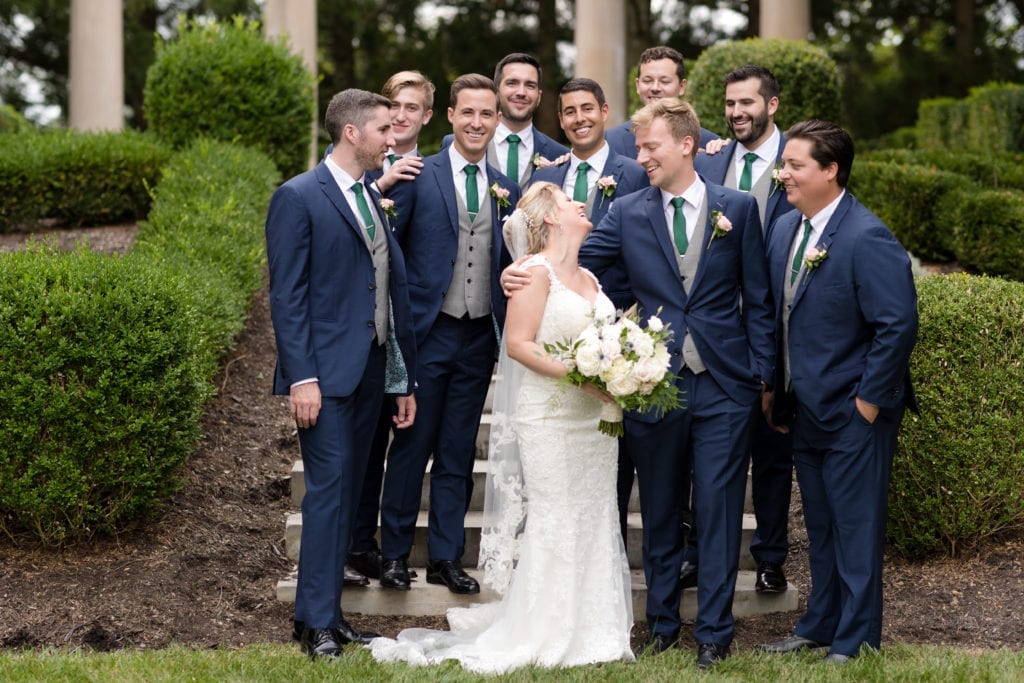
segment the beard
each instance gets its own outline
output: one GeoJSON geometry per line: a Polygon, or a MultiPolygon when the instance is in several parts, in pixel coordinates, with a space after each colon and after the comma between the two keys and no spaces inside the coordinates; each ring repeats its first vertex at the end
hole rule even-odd
{"type": "Polygon", "coordinates": [[[769,123],[769,116],[765,108],[759,115],[751,117],[749,132],[744,136],[740,136],[736,134],[731,121],[729,124],[730,131],[741,144],[747,145],[758,140],[767,130],[769,123]]]}
{"type": "Polygon", "coordinates": [[[379,150],[366,148],[360,146],[355,149],[355,158],[360,167],[366,171],[379,170],[383,167],[383,155],[379,150]]]}

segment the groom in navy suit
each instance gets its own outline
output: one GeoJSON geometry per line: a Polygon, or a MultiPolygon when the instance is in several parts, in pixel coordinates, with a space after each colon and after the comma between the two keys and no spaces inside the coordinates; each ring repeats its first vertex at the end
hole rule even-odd
{"type": "MultiPolygon", "coordinates": [[[[730,131],[735,138],[719,151],[698,154],[694,163],[695,169],[708,181],[747,192],[755,198],[765,233],[778,217],[792,210],[785,193],[773,178],[773,170],[780,166],[786,139],[774,123],[774,115],[779,105],[779,83],[768,69],[755,65],[746,65],[733,70],[725,78],[725,112],[730,131]]],[[[751,427],[752,498],[757,525],[750,549],[757,564],[756,591],[773,593],[787,590],[787,580],[782,566],[788,555],[788,521],[792,487],[792,455],[790,434],[772,429],[759,408],[753,412],[751,427]]],[[[700,531],[693,526],[680,573],[684,588],[696,585],[698,568],[697,537],[700,531]]]]}
{"type": "Polygon", "coordinates": [[[519,200],[519,187],[485,161],[485,152],[500,118],[495,84],[484,75],[462,75],[452,83],[448,116],[454,130],[453,144],[425,160],[417,180],[398,183],[390,193],[400,217],[395,233],[406,256],[419,365],[417,395],[419,410],[414,427],[397,433],[389,451],[381,505],[382,587],[403,590],[410,589],[408,558],[413,542],[424,474],[430,455],[434,456],[431,472],[427,582],[444,584],[454,593],[478,593],[480,585],[461,568],[464,540],[464,521],[471,493],[476,436],[495,361],[499,330],[504,324],[505,301],[497,276],[511,260],[502,240],[501,224],[519,200]]]}
{"type": "Polygon", "coordinates": [[[278,354],[273,393],[289,396],[290,410],[298,428],[306,486],[302,507],[303,524],[295,607],[295,630],[304,650],[313,658],[340,656],[341,646],[351,641],[365,642],[376,634],[358,633],[345,622],[340,607],[345,559],[371,441],[386,389],[398,394],[395,426],[404,429],[414,422],[416,404],[412,393],[415,377],[416,357],[404,259],[383,212],[378,210],[380,198],[366,180],[366,172],[379,169],[391,140],[388,99],[365,91],[352,89],[335,94],[328,106],[324,123],[334,146],[331,154],[312,170],[295,177],[279,187],[271,199],[266,224],[271,309],[278,354]]]}
{"type": "Polygon", "coordinates": [[[694,513],[701,530],[697,620],[698,666],[705,670],[726,657],[733,637],[732,603],[738,567],[750,415],[774,375],[774,325],[763,238],[755,200],[747,194],[707,183],[696,174],[692,165],[701,128],[691,105],[671,98],[656,101],[634,115],[639,164],[646,170],[652,187],[618,199],[581,248],[579,261],[599,274],[618,262],[623,266],[643,317],[659,314],[675,334],[670,350],[685,405],[659,418],[652,414],[628,414],[625,427],[628,449],[637,466],[643,524],[643,557],[648,590],[647,619],[652,634],[647,648],[657,653],[674,645],[680,632],[680,568],[683,552],[682,525],[692,466],[694,513]]]}
{"type": "Polygon", "coordinates": [[[780,176],[794,210],[773,224],[768,245],[773,293],[778,297],[779,370],[774,414],[777,423],[792,423],[794,458],[810,545],[809,556],[812,584],[806,611],[789,638],[760,647],[770,653],[829,647],[828,660],[842,664],[864,647],[879,648],[882,628],[882,568],[891,464],[905,405],[917,410],[909,372],[909,360],[916,338],[918,321],[916,293],[908,254],[882,222],[845,190],[854,158],[851,136],[836,125],[811,119],[789,128],[780,176]]]}
{"type": "MultiPolygon", "coordinates": [[[[572,144],[570,156],[562,163],[537,170],[533,176],[533,182],[544,181],[555,183],[570,197],[585,204],[589,220],[596,226],[603,219],[616,199],[649,186],[646,173],[633,159],[616,153],[605,140],[605,126],[609,110],[602,87],[595,81],[585,78],[576,78],[569,81],[561,88],[558,101],[558,116],[563,131],[572,144]]],[[[600,280],[603,291],[620,311],[628,309],[635,302],[624,267],[616,262],[602,274],[600,280]]],[[[634,467],[625,449],[625,441],[620,438],[618,493],[621,531],[624,543],[627,537],[628,503],[632,488],[634,467]]]]}

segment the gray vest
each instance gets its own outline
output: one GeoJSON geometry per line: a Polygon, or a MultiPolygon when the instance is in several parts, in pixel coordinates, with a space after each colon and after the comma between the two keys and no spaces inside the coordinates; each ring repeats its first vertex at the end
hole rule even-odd
{"type": "Polygon", "coordinates": [[[458,248],[451,281],[441,309],[446,314],[460,319],[468,313],[470,318],[475,319],[491,314],[490,283],[491,279],[492,225],[491,199],[489,193],[482,196],[480,210],[472,224],[463,199],[457,194],[459,225],[458,248]]]}
{"type": "MultiPolygon", "coordinates": [[[[795,280],[790,284],[792,263],[791,257],[787,257],[787,265],[785,275],[782,306],[783,338],[784,383],[787,391],[791,384],[789,342],[789,321],[791,309],[795,294],[806,274],[806,264],[801,260],[800,270],[795,280]]],[[[801,239],[803,227],[802,221],[795,235],[796,240],[801,239]]],[[[792,251],[793,244],[791,242],[789,251],[792,251]]],[[[807,246],[812,246],[809,242],[807,246]]]]}
{"type": "MultiPolygon", "coordinates": [[[[693,279],[697,271],[705,243],[706,227],[708,220],[708,200],[705,196],[697,221],[689,241],[685,257],[677,255],[677,264],[685,292],[690,295],[693,279]]],[[[699,355],[688,328],[683,339],[682,351],[684,363],[694,374],[699,374],[705,371],[706,367],[699,355]]]]}
{"type": "MultiPolygon", "coordinates": [[[[375,305],[374,318],[375,330],[378,344],[384,344],[388,338],[389,326],[389,308],[390,304],[389,289],[389,247],[385,231],[391,229],[374,203],[373,210],[376,222],[375,234],[372,243],[366,230],[362,230],[363,237],[373,261],[375,283],[374,287],[375,305]]],[[[367,192],[368,198],[372,201],[372,197],[367,192]]]]}
{"type": "MultiPolygon", "coordinates": [[[[507,157],[507,150],[505,159],[499,159],[499,156],[493,136],[492,140],[488,143],[486,156],[488,164],[500,170],[505,169],[504,175],[508,176],[506,167],[507,157]]],[[[531,156],[531,161],[527,164],[524,172],[518,183],[522,190],[527,189],[534,167],[531,156]]],[[[526,153],[524,144],[521,142],[519,146],[519,159],[522,160],[522,155],[526,153]]]]}
{"type": "MultiPolygon", "coordinates": [[[[766,169],[752,186],[750,192],[756,200],[762,225],[762,232],[766,232],[767,226],[764,224],[766,212],[767,202],[771,189],[772,178],[771,177],[771,168],[766,169]]],[[[738,145],[734,157],[730,162],[724,182],[724,186],[735,189],[738,189],[738,179],[735,172],[736,167],[735,160],[735,155],[740,153],[738,145]]]]}

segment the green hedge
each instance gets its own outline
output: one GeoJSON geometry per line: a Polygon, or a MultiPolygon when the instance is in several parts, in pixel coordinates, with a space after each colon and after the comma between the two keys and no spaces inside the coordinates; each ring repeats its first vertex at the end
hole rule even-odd
{"type": "Polygon", "coordinates": [[[953,249],[959,262],[965,267],[982,273],[1024,281],[1024,193],[1005,190],[970,191],[959,192],[955,200],[948,202],[943,206],[953,226],[953,249]]]}
{"type": "Polygon", "coordinates": [[[912,150],[904,149],[880,149],[857,154],[858,164],[862,161],[886,161],[901,164],[921,166],[959,174],[986,188],[996,189],[1003,188],[1024,190],[1024,154],[989,151],[985,153],[943,149],[912,150]]]}
{"type": "Polygon", "coordinates": [[[939,98],[920,101],[918,108],[917,135],[918,146],[923,149],[963,149],[986,153],[995,151],[1024,152],[1024,86],[1017,84],[990,83],[972,89],[965,99],[939,98]]]}
{"type": "Polygon", "coordinates": [[[299,57],[291,54],[283,42],[271,43],[264,40],[258,24],[238,18],[232,23],[185,23],[176,39],[158,44],[155,61],[148,71],[144,94],[146,116],[152,131],[175,147],[182,148],[201,136],[229,142],[236,142],[262,150],[271,157],[285,176],[294,175],[306,169],[310,149],[314,108],[314,81],[299,57]]]}
{"type": "Polygon", "coordinates": [[[160,169],[170,157],[170,150],[151,136],[133,131],[117,133],[79,133],[69,130],[0,136],[0,233],[35,224],[42,219],[54,219],[67,226],[93,225],[136,220],[146,215],[151,203],[148,190],[159,181],[160,169]]]}
{"type": "Polygon", "coordinates": [[[0,135],[7,134],[18,134],[35,132],[35,126],[11,106],[6,104],[0,105],[0,135]]]}
{"type": "Polygon", "coordinates": [[[125,528],[155,510],[178,485],[179,468],[195,446],[203,404],[213,391],[210,380],[234,333],[242,326],[251,295],[261,283],[264,257],[261,249],[264,211],[279,177],[273,163],[259,152],[223,143],[200,142],[174,158],[166,168],[148,223],[141,229],[135,250],[126,257],[42,251],[0,255],[0,432],[5,436],[0,454],[0,530],[11,535],[28,531],[46,543],[61,544],[125,528]]]}
{"type": "Polygon", "coordinates": [[[721,43],[704,50],[689,73],[686,95],[686,99],[693,104],[704,127],[724,135],[728,132],[724,112],[724,78],[732,69],[748,64],[762,65],[772,71],[781,86],[780,104],[775,120],[782,130],[802,120],[816,118],[838,122],[841,114],[840,107],[839,75],[836,64],[825,51],[806,42],[777,39],[748,39],[743,41],[721,43]]]}
{"type": "Polygon", "coordinates": [[[1024,529],[1024,490],[1020,482],[1024,467],[1024,345],[1024,284],[991,278],[962,275],[930,276],[917,279],[920,317],[919,338],[910,362],[922,413],[906,413],[893,466],[888,533],[893,549],[910,558],[942,551],[954,556],[999,532],[1024,529]]]}
{"type": "Polygon", "coordinates": [[[864,205],[881,218],[908,251],[921,258],[938,261],[950,260],[956,252],[953,242],[952,224],[943,210],[943,200],[952,193],[956,193],[968,182],[963,176],[922,166],[878,161],[858,161],[854,164],[848,188],[864,205]]]}

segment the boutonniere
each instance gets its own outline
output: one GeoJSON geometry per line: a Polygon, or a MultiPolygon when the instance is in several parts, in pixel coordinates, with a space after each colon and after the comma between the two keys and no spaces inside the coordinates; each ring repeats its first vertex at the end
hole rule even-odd
{"type": "Polygon", "coordinates": [[[510,194],[509,190],[503,188],[496,182],[490,186],[490,194],[496,199],[498,208],[505,208],[510,206],[510,202],[508,198],[510,194]]]}
{"type": "Polygon", "coordinates": [[[820,266],[828,256],[828,253],[827,249],[819,249],[812,247],[806,250],[803,258],[804,264],[807,270],[812,270],[820,266]]]}
{"type": "Polygon", "coordinates": [[[604,198],[612,197],[615,193],[617,188],[617,182],[614,176],[609,175],[600,178],[596,181],[596,185],[602,194],[602,198],[599,207],[603,205],[604,198]]]}
{"type": "Polygon", "coordinates": [[[772,187],[769,193],[769,199],[778,189],[784,189],[784,182],[781,180],[780,175],[782,168],[778,162],[771,172],[772,187]]]}
{"type": "Polygon", "coordinates": [[[713,228],[712,234],[708,242],[709,249],[714,238],[723,237],[730,232],[733,228],[731,221],[726,217],[722,211],[716,209],[711,212],[711,224],[713,228]]]}
{"type": "Polygon", "coordinates": [[[397,214],[395,203],[393,200],[386,198],[381,198],[379,201],[379,207],[387,218],[395,218],[397,214]]]}

